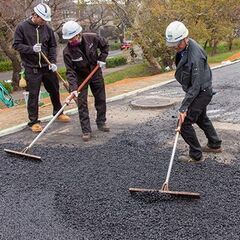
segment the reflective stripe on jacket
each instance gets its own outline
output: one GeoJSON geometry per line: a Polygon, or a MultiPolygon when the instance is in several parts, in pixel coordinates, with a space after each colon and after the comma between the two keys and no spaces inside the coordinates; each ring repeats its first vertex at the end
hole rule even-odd
{"type": "MultiPolygon", "coordinates": [[[[69,43],[63,51],[64,62],[66,67],[66,74],[68,82],[70,87],[70,91],[76,90],[80,82],[87,77],[93,68],[97,65],[97,61],[101,61],[105,62],[108,55],[109,46],[106,40],[94,33],[83,33],[82,36],[81,47],[84,47],[84,52],[81,51],[80,46],[71,47],[69,43]]],[[[100,68],[94,76],[95,77],[103,78],[101,69],[100,68]]]]}
{"type": "Polygon", "coordinates": [[[38,26],[33,23],[31,19],[28,19],[18,25],[14,33],[13,48],[19,52],[21,57],[22,62],[24,67],[39,68],[48,66],[44,59],[41,58],[41,54],[33,52],[33,46],[37,43],[42,43],[42,51],[48,58],[51,63],[56,63],[56,49],[57,45],[53,30],[46,24],[42,25],[43,26],[38,26]]]}

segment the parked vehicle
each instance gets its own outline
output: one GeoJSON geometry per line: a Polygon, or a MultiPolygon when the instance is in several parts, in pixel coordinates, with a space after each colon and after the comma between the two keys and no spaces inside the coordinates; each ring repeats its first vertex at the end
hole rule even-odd
{"type": "Polygon", "coordinates": [[[131,48],[132,46],[132,41],[126,41],[122,43],[120,47],[121,50],[127,49],[127,50],[131,48]]]}

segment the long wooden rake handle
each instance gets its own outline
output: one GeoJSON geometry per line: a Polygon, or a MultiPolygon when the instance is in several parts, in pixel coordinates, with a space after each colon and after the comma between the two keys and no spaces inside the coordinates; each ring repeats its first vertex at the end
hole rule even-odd
{"type": "MultiPolygon", "coordinates": [[[[51,120],[38,135],[32,142],[29,146],[24,149],[24,152],[27,152],[34,144],[43,134],[48,128],[56,119],[63,111],[64,109],[74,97],[75,96],[71,94],[68,98],[69,100],[68,104],[66,101],[65,103],[62,107],[57,113],[51,120]]],[[[89,81],[99,68],[99,67],[98,63],[95,67],[87,77],[81,84],[78,88],[77,91],[78,93],[81,92],[81,91],[89,81]]]]}
{"type": "Polygon", "coordinates": [[[179,136],[182,123],[180,118],[179,117],[177,124],[176,134],[174,142],[174,144],[170,160],[168,169],[165,181],[162,186],[162,189],[161,190],[165,191],[169,191],[169,181],[172,168],[173,164],[173,162],[176,150],[178,140],[179,136]]]}
{"type": "MultiPolygon", "coordinates": [[[[63,83],[63,85],[68,92],[69,92],[69,85],[67,81],[66,82],[57,70],[56,73],[58,77],[63,83]]],[[[49,66],[51,66],[51,63],[43,52],[41,50],[41,54],[44,59],[49,66]]]]}
{"type": "MultiPolygon", "coordinates": [[[[97,64],[88,76],[80,85],[77,90],[78,93],[82,92],[81,91],[89,81],[99,68],[100,67],[99,64],[97,64]]],[[[76,96],[72,95],[69,95],[68,100],[69,98],[69,102],[76,96]]]]}

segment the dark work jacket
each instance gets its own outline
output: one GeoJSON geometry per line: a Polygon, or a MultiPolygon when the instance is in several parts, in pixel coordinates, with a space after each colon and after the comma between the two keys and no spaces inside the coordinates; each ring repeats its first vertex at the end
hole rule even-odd
{"type": "Polygon", "coordinates": [[[178,62],[177,67],[175,74],[176,79],[182,86],[182,88],[186,93],[179,110],[181,112],[185,112],[194,100],[199,94],[203,90],[208,88],[212,88],[212,73],[210,68],[207,62],[207,56],[205,52],[202,48],[198,43],[192,39],[189,39],[189,44],[184,52],[182,57],[180,61],[178,62]]]}
{"type": "MultiPolygon", "coordinates": [[[[66,47],[64,48],[63,53],[64,61],[66,68],[66,75],[69,83],[70,91],[78,90],[77,89],[80,84],[89,74],[97,64],[97,61],[105,62],[108,55],[109,46],[106,40],[94,33],[83,33],[82,36],[81,46],[84,48],[84,52],[81,51],[80,46],[73,47],[68,43],[66,47]]],[[[93,78],[103,78],[101,68],[94,74],[93,78]]]]}
{"type": "Polygon", "coordinates": [[[57,45],[53,30],[46,24],[39,26],[34,24],[31,19],[27,19],[27,20],[19,24],[15,30],[13,44],[13,48],[19,52],[21,57],[22,63],[24,67],[39,68],[49,66],[42,57],[40,53],[35,53],[33,50],[33,46],[37,43],[42,43],[42,51],[48,58],[51,63],[56,63],[56,49],[57,45]]]}

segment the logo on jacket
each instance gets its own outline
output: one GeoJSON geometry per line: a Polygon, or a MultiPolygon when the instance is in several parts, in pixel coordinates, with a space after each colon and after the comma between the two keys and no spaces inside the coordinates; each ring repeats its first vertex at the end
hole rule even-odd
{"type": "Polygon", "coordinates": [[[93,43],[92,42],[89,46],[89,48],[92,48],[93,47],[93,43]]]}
{"type": "Polygon", "coordinates": [[[80,57],[76,59],[72,59],[73,62],[82,61],[83,59],[84,58],[80,57]]]}

